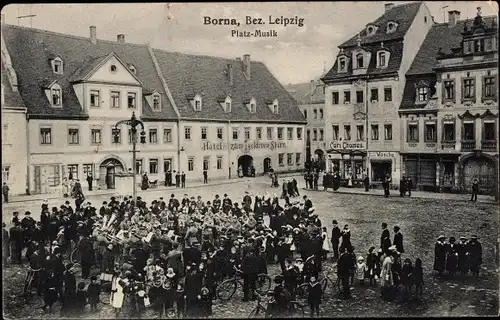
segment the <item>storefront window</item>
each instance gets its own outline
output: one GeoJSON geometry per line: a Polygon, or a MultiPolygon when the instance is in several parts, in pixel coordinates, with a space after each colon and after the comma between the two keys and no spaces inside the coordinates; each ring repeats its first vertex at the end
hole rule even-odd
{"type": "Polygon", "coordinates": [[[340,166],[340,160],[331,160],[331,164],[330,169],[331,172],[339,172],[340,166]]]}
{"type": "Polygon", "coordinates": [[[343,178],[344,178],[348,179],[352,177],[352,166],[350,161],[345,161],[344,164],[344,174],[343,178]]]}
{"type": "Polygon", "coordinates": [[[363,178],[363,161],[361,160],[355,162],[355,174],[354,178],[358,180],[362,180],[363,178]]]}
{"type": "Polygon", "coordinates": [[[386,176],[391,176],[392,164],[392,162],[388,161],[384,161],[386,162],[371,162],[371,167],[372,175],[371,180],[374,182],[382,182],[386,176]]]}

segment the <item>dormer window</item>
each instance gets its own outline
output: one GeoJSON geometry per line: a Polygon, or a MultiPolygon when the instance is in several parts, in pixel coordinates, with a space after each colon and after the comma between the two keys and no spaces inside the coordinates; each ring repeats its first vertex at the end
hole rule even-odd
{"type": "Polygon", "coordinates": [[[346,67],[346,58],[340,58],[339,61],[339,66],[341,71],[345,71],[346,67]]]}
{"type": "Polygon", "coordinates": [[[364,68],[364,58],[362,53],[360,53],[356,55],[356,58],[357,68],[364,68]]]}
{"type": "Polygon", "coordinates": [[[256,113],[256,102],[255,98],[252,97],[251,99],[244,102],[245,105],[250,113],[256,113]]]}
{"type": "Polygon", "coordinates": [[[273,101],[268,102],[268,105],[273,113],[276,114],[280,113],[279,112],[279,104],[277,99],[276,99],[273,101]]]}
{"type": "Polygon", "coordinates": [[[63,62],[61,58],[57,57],[52,61],[53,72],[57,74],[63,74],[63,62]]]}
{"type": "Polygon", "coordinates": [[[232,101],[230,97],[229,96],[227,97],[226,98],[224,102],[224,111],[227,112],[231,112],[232,106],[232,101]]]}
{"type": "Polygon", "coordinates": [[[153,111],[160,111],[161,109],[161,96],[158,94],[154,94],[152,98],[152,105],[153,111]]]}
{"type": "Polygon", "coordinates": [[[250,103],[250,112],[252,113],[256,113],[256,105],[253,101],[253,103],[250,103]]]}
{"type": "Polygon", "coordinates": [[[378,51],[377,56],[377,67],[379,68],[383,68],[387,67],[389,58],[390,55],[388,51],[382,50],[383,51],[378,51]]]}
{"type": "Polygon", "coordinates": [[[58,85],[54,85],[51,89],[51,102],[53,107],[57,107],[61,106],[61,89],[58,85]]]}
{"type": "Polygon", "coordinates": [[[377,27],[373,25],[369,25],[368,27],[367,25],[366,31],[366,35],[369,36],[370,36],[376,33],[377,29],[377,27]]]}
{"type": "Polygon", "coordinates": [[[417,90],[417,101],[420,102],[426,102],[428,99],[428,88],[426,87],[419,87],[417,90]]]}
{"type": "Polygon", "coordinates": [[[397,27],[397,24],[394,22],[388,22],[387,24],[387,28],[386,32],[388,33],[392,33],[396,31],[397,27]]]}
{"type": "Polygon", "coordinates": [[[194,100],[194,107],[195,111],[201,111],[202,107],[202,100],[200,96],[198,95],[197,95],[194,100]]]}

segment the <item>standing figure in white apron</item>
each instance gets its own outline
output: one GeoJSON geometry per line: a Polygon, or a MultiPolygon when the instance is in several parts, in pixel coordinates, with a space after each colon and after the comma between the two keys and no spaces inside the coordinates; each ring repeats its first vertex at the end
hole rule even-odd
{"type": "Polygon", "coordinates": [[[118,270],[115,274],[112,279],[111,284],[112,282],[112,287],[110,299],[110,303],[115,311],[115,315],[118,316],[123,306],[124,298],[124,287],[119,284],[123,281],[121,276],[118,270]]]}

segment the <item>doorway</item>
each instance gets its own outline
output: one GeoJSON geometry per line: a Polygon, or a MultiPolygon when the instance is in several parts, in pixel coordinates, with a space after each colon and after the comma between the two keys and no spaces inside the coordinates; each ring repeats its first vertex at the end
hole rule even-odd
{"type": "Polygon", "coordinates": [[[123,172],[124,168],[123,164],[118,160],[114,158],[108,158],[101,163],[99,169],[100,179],[101,183],[104,180],[105,185],[107,189],[116,189],[115,180],[115,174],[119,172],[123,172]]]}
{"type": "Polygon", "coordinates": [[[243,155],[238,158],[238,176],[241,177],[248,177],[252,176],[253,161],[253,157],[248,155],[243,155]]]}
{"type": "Polygon", "coordinates": [[[270,172],[271,166],[271,159],[272,158],[266,157],[263,162],[264,174],[266,174],[270,172]]]}
{"type": "Polygon", "coordinates": [[[111,164],[106,167],[106,185],[107,189],[115,189],[115,166],[111,164]]]}

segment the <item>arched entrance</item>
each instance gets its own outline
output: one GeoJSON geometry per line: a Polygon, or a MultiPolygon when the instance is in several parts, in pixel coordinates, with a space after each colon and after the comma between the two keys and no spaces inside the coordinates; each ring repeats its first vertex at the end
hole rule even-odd
{"type": "Polygon", "coordinates": [[[270,172],[271,166],[271,159],[272,158],[266,157],[263,162],[264,174],[266,174],[270,172]]]}
{"type": "Polygon", "coordinates": [[[247,177],[252,176],[253,161],[253,157],[249,155],[243,155],[238,158],[238,176],[241,177],[245,176],[247,177]]]}
{"type": "Polygon", "coordinates": [[[109,158],[105,160],[100,164],[99,173],[100,175],[99,180],[105,183],[107,189],[115,189],[115,174],[118,172],[123,172],[124,170],[123,164],[118,160],[114,158],[109,158]]]}
{"type": "Polygon", "coordinates": [[[497,167],[494,158],[482,154],[478,155],[465,156],[462,160],[462,187],[467,190],[471,188],[474,179],[478,179],[480,194],[488,194],[490,195],[495,194],[497,185],[497,167]]]}

